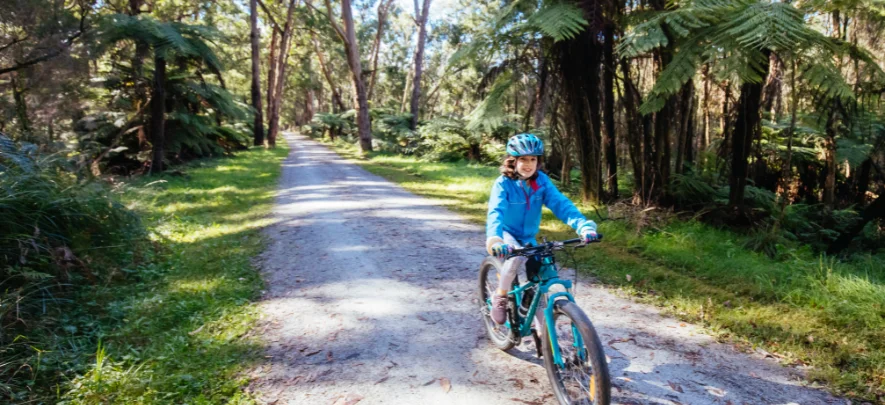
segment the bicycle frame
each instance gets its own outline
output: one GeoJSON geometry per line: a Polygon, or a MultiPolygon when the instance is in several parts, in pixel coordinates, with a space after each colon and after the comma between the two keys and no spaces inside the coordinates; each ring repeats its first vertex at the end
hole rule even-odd
{"type": "MultiPolygon", "coordinates": [[[[514,295],[517,305],[521,303],[525,291],[538,285],[538,292],[534,295],[526,316],[517,329],[519,337],[531,336],[531,326],[540,302],[540,297],[547,294],[552,286],[561,285],[567,290],[563,292],[556,292],[547,298],[547,305],[545,309],[545,317],[546,337],[550,342],[554,361],[560,368],[564,366],[558,341],[552,338],[551,331],[554,331],[553,306],[555,300],[564,297],[570,301],[575,302],[574,298],[571,294],[572,281],[560,279],[555,265],[554,256],[542,256],[541,262],[542,264],[538,276],[538,281],[528,280],[528,282],[507,293],[514,295]]],[[[579,348],[583,346],[582,336],[572,324],[573,334],[575,338],[574,346],[579,348]]],[[[505,325],[513,328],[508,321],[505,325]]]]}

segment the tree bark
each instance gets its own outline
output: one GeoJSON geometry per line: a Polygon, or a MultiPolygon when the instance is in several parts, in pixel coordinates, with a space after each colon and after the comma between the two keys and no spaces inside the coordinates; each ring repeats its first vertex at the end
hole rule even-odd
{"type": "MultiPolygon", "coordinates": [[[[278,47],[279,37],[279,30],[273,30],[272,39],[271,41],[268,65],[267,91],[266,98],[266,115],[269,124],[272,113],[272,106],[273,102],[276,78],[276,70],[277,66],[276,61],[276,52],[278,47]]],[[[270,129],[268,133],[269,136],[270,129]]]]}
{"type": "Polygon", "coordinates": [[[540,128],[543,124],[544,118],[546,114],[547,106],[549,97],[547,93],[548,92],[549,70],[549,59],[544,55],[542,50],[540,65],[540,72],[534,107],[534,111],[533,124],[534,128],[540,128]]]}
{"type": "Polygon", "coordinates": [[[691,154],[692,150],[693,128],[693,122],[692,118],[694,111],[693,105],[694,93],[694,88],[693,83],[689,80],[683,87],[681,91],[679,104],[680,110],[680,119],[679,130],[676,143],[677,151],[675,170],[676,174],[684,174],[686,163],[692,160],[691,154]]]}
{"type": "Polygon", "coordinates": [[[613,50],[614,34],[614,28],[613,24],[609,23],[604,27],[603,34],[604,39],[603,48],[603,86],[604,108],[603,117],[605,125],[605,154],[607,166],[607,176],[608,198],[613,199],[618,199],[617,157],[615,125],[614,90],[614,75],[616,67],[613,50]]]}
{"type": "MultiPolygon", "coordinates": [[[[362,74],[362,70],[359,52],[359,45],[356,39],[351,4],[351,0],[342,0],[341,5],[344,26],[343,30],[335,25],[337,31],[342,38],[344,43],[347,55],[347,59],[353,78],[354,87],[356,92],[358,108],[357,117],[358,132],[360,140],[360,147],[363,152],[372,151],[372,143],[371,128],[365,83],[362,74]]],[[[331,6],[328,0],[325,1],[328,9],[331,21],[331,6]]]]}
{"type": "Polygon", "coordinates": [[[709,65],[704,64],[703,73],[704,89],[702,106],[703,112],[702,127],[698,139],[698,162],[701,168],[703,167],[703,158],[701,153],[705,151],[710,143],[710,118],[711,118],[709,102],[710,96],[710,88],[709,65]]]}
{"type": "Polygon", "coordinates": [[[292,27],[295,5],[295,0],[290,0],[287,13],[287,19],[281,36],[279,50],[276,62],[277,66],[272,100],[269,109],[271,110],[269,118],[268,146],[273,148],[279,131],[279,123],[281,107],[282,95],[286,79],[286,72],[290,51],[293,27],[292,27]]]}
{"type": "Polygon", "coordinates": [[[423,68],[424,49],[426,37],[426,24],[431,0],[423,0],[423,5],[421,10],[418,9],[418,0],[414,0],[415,7],[416,23],[418,26],[418,40],[414,63],[415,63],[412,95],[410,109],[412,116],[410,127],[411,130],[416,130],[420,111],[421,79],[423,68]]]}
{"type": "Polygon", "coordinates": [[[11,84],[13,92],[13,97],[15,105],[15,110],[19,126],[21,133],[20,140],[24,140],[30,142],[32,127],[28,112],[25,90],[20,84],[20,80],[17,80],[17,74],[12,75],[11,84]]]}
{"type": "Polygon", "coordinates": [[[320,48],[317,40],[315,34],[311,34],[315,52],[319,60],[323,74],[332,92],[332,108],[333,112],[338,112],[343,111],[346,109],[341,98],[341,96],[334,82],[331,74],[331,70],[326,63],[324,56],[320,48]]]}
{"type": "Polygon", "coordinates": [[[374,94],[374,90],[376,83],[379,53],[383,38],[384,26],[388,12],[394,0],[387,0],[381,2],[378,7],[378,22],[375,40],[373,44],[372,69],[368,90],[368,100],[372,101],[374,94]]]}
{"type": "Polygon", "coordinates": [[[166,61],[164,57],[155,54],[154,59],[154,73],[153,86],[151,100],[151,113],[150,130],[152,142],[152,161],[150,169],[151,173],[158,173],[164,171],[165,141],[165,92],[166,70],[166,61]]]}
{"type": "Polygon", "coordinates": [[[645,159],[643,145],[644,139],[644,135],[647,131],[642,130],[642,123],[638,111],[638,106],[641,102],[639,93],[635,86],[631,77],[630,66],[626,59],[622,59],[620,65],[623,77],[623,97],[627,128],[627,139],[634,175],[634,193],[638,196],[640,201],[645,199],[647,191],[646,187],[647,183],[645,176],[647,160],[645,159]]]}
{"type": "Polygon", "coordinates": [[[823,190],[823,203],[827,210],[832,211],[835,207],[835,189],[836,167],[836,143],[835,143],[837,119],[835,111],[831,112],[826,125],[826,136],[824,140],[825,150],[825,171],[826,173],[823,190]]]}
{"type": "MultiPolygon", "coordinates": [[[[740,215],[744,215],[744,195],[748,171],[748,159],[755,135],[759,130],[761,121],[760,108],[763,87],[763,83],[753,83],[747,82],[741,85],[741,92],[738,104],[737,117],[735,123],[735,130],[732,136],[732,164],[729,182],[730,188],[729,205],[735,208],[740,215]]],[[[767,57],[760,70],[767,73],[769,67],[767,57]]]]}
{"type": "Polygon", "coordinates": [[[599,87],[599,69],[601,61],[602,50],[593,33],[585,30],[573,39],[557,42],[556,47],[559,58],[558,65],[562,83],[566,84],[562,90],[567,109],[566,120],[570,132],[574,135],[579,155],[578,165],[581,171],[581,197],[584,202],[595,204],[599,203],[602,189],[600,156],[601,152],[599,87]]]}
{"type": "Polygon", "coordinates": [[[257,0],[250,0],[250,19],[251,31],[250,35],[251,43],[252,72],[251,89],[251,100],[255,113],[253,125],[253,145],[259,146],[264,144],[263,109],[261,97],[260,76],[259,32],[257,22],[257,0]]]}

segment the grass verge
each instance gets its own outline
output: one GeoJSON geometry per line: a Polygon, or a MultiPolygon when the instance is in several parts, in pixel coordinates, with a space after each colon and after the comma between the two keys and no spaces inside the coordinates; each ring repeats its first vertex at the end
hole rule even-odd
{"type": "Polygon", "coordinates": [[[94,333],[98,341],[93,363],[69,383],[69,391],[60,393],[62,403],[77,404],[115,403],[138,404],[186,404],[252,403],[240,390],[246,381],[241,372],[259,357],[258,342],[246,337],[259,312],[252,302],[262,289],[262,281],[249,262],[264,246],[260,229],[272,222],[269,216],[281,164],[288,148],[280,147],[275,150],[253,149],[239,153],[233,158],[197,161],[181,168],[185,175],[166,175],[140,179],[124,186],[121,199],[142,217],[155,247],[154,256],[135,267],[122,270],[133,275],[137,282],[101,287],[82,297],[93,318],[94,333]]]}
{"type": "MultiPolygon", "coordinates": [[[[816,255],[806,249],[797,248],[777,261],[744,248],[748,238],[696,222],[672,221],[652,231],[636,232],[632,225],[619,221],[602,221],[595,217],[607,239],[598,248],[581,250],[582,267],[588,268],[605,283],[621,287],[641,300],[661,306],[665,311],[682,319],[703,324],[721,339],[735,343],[749,350],[763,349],[786,364],[808,367],[808,378],[827,384],[832,391],[860,400],[884,401],[885,397],[885,257],[870,255],[843,262],[816,255]]],[[[498,174],[496,168],[462,163],[427,163],[408,157],[379,153],[361,156],[355,146],[340,141],[328,144],[341,155],[417,194],[435,199],[477,223],[484,224],[489,190],[498,174]]],[[[574,237],[572,231],[545,210],[540,232],[554,239],[574,237]]],[[[582,212],[593,212],[590,207],[583,206],[582,212]]]]}

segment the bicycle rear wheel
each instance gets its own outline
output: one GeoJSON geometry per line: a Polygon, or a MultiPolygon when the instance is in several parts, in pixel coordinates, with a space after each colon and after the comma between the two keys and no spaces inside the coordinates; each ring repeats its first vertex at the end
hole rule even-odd
{"type": "Polygon", "coordinates": [[[604,351],[596,331],[586,314],[574,303],[567,300],[557,300],[553,305],[554,329],[543,336],[542,347],[545,367],[559,403],[565,405],[610,405],[611,384],[604,351]],[[551,343],[551,339],[556,339],[560,350],[563,366],[557,365],[553,359],[551,343]]]}
{"type": "MultiPolygon", "coordinates": [[[[502,350],[508,350],[515,346],[518,341],[518,337],[515,331],[508,326],[496,324],[491,318],[490,309],[491,295],[496,293],[499,283],[499,276],[502,266],[501,262],[492,257],[487,257],[481,264],[479,275],[479,309],[490,339],[495,346],[502,350]]],[[[512,322],[513,316],[510,314],[509,318],[512,322]]],[[[511,301],[511,312],[513,311],[513,306],[511,301]]]]}

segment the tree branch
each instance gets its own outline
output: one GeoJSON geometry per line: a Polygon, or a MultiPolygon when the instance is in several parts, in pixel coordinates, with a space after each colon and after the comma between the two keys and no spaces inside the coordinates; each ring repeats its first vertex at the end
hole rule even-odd
{"type": "Polygon", "coordinates": [[[257,2],[268,17],[274,30],[282,34],[282,30],[271,12],[266,6],[262,0],[257,0],[257,2]]]}
{"type": "Polygon", "coordinates": [[[81,36],[85,31],[85,23],[88,13],[85,5],[81,4],[81,13],[82,13],[79,24],[79,30],[75,33],[69,36],[60,47],[50,51],[43,55],[23,62],[18,62],[12,66],[0,68],[0,75],[22,69],[45,61],[56,57],[62,54],[66,50],[72,46],[75,40],[81,36]]]}
{"type": "Polygon", "coordinates": [[[16,38],[12,40],[13,41],[1,47],[0,48],[0,52],[4,51],[8,48],[18,43],[25,41],[30,38],[26,34],[24,37],[20,38],[16,38]]]}

